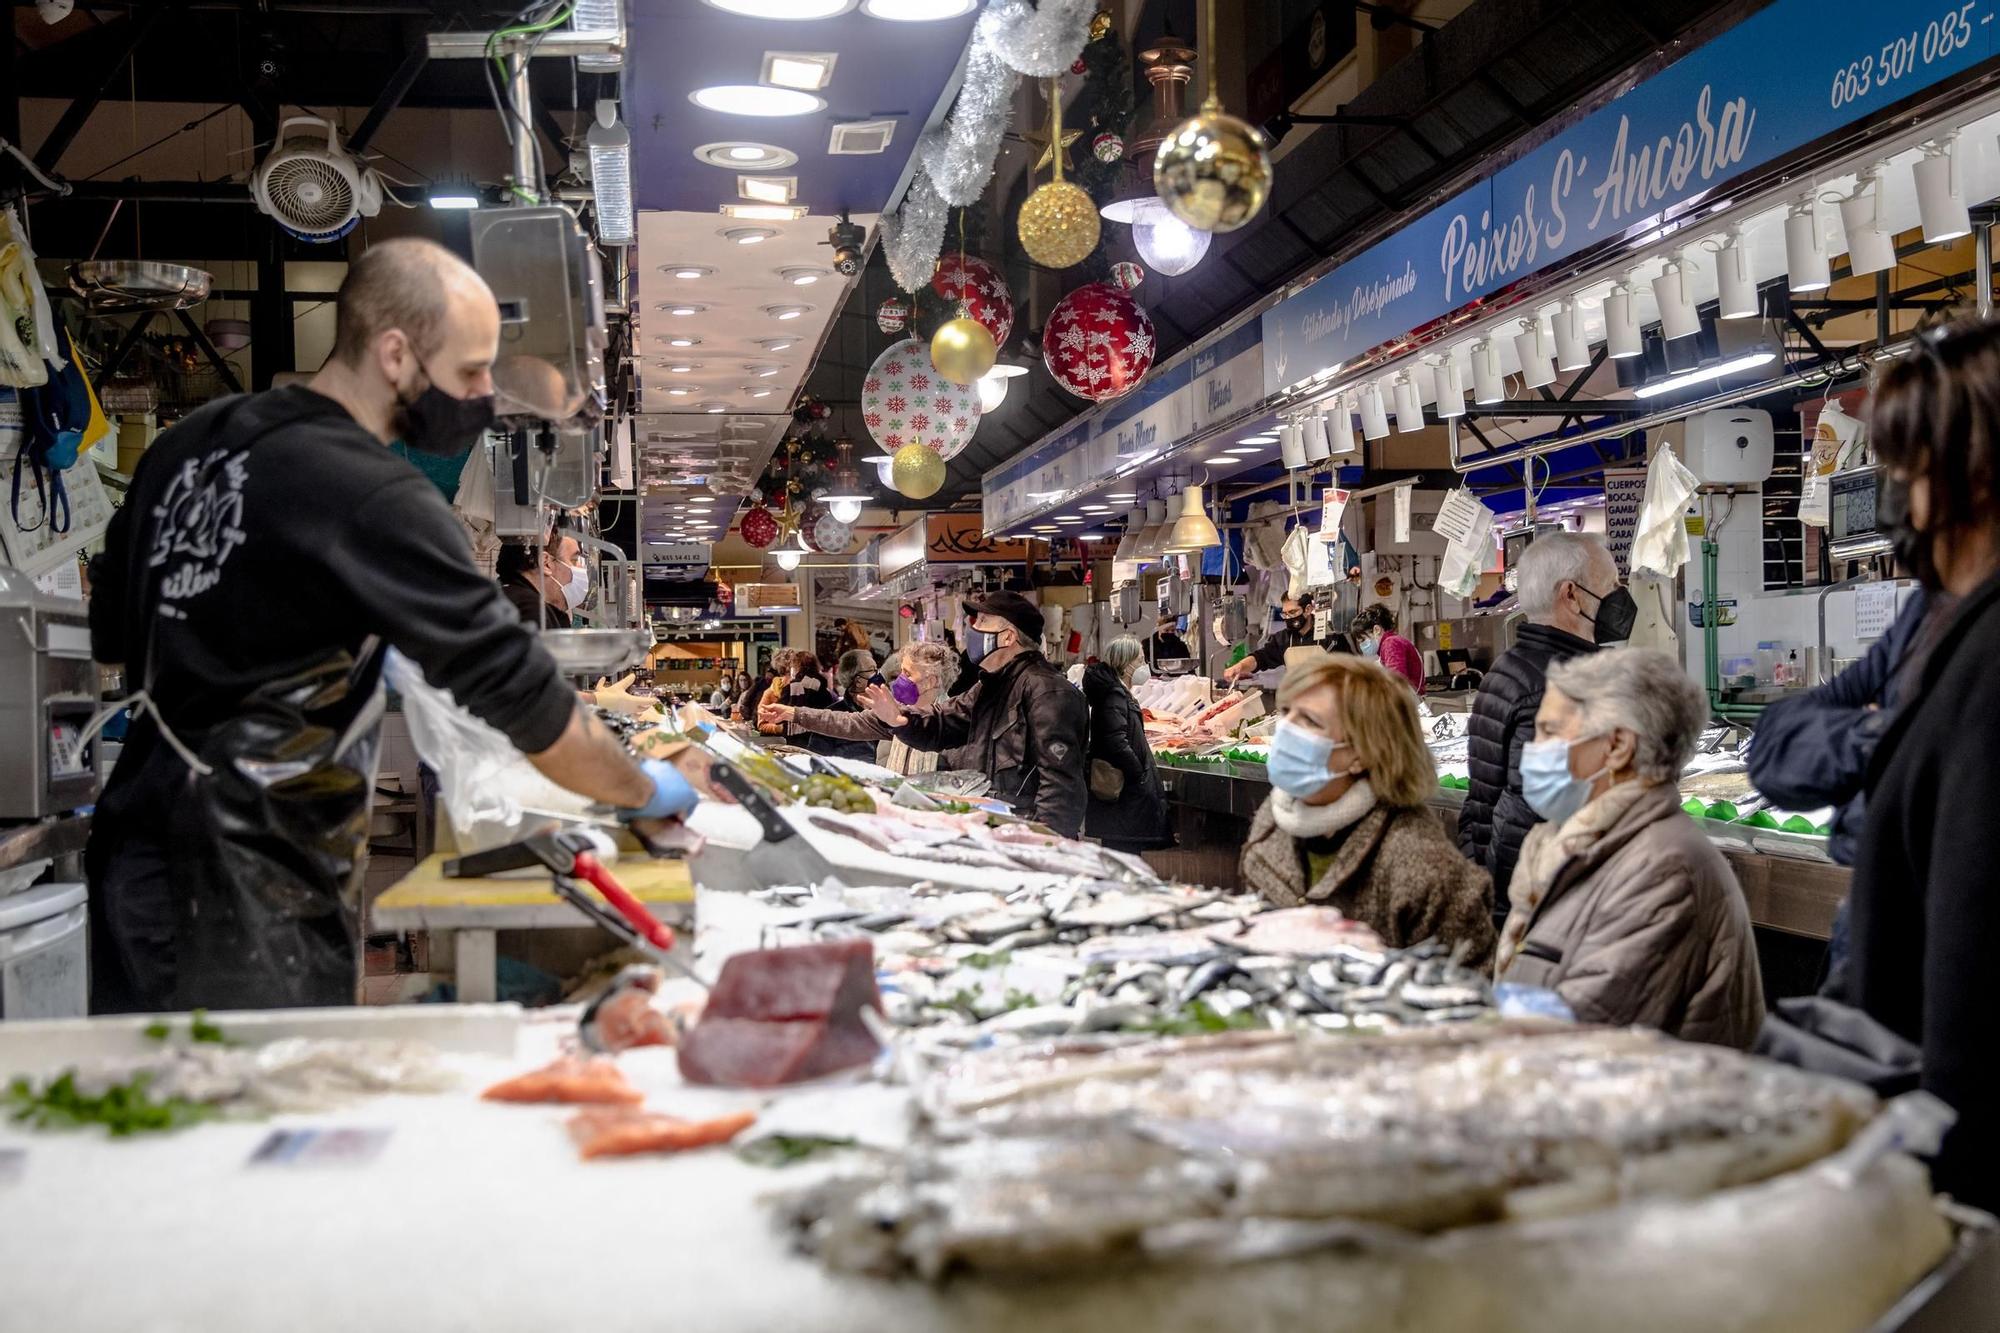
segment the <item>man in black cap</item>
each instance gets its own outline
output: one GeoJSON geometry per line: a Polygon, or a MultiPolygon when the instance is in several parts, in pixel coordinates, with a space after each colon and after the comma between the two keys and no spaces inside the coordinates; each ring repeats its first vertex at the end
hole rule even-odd
{"type": "Polygon", "coordinates": [[[885,686],[869,686],[862,699],[909,748],[925,751],[963,750],[965,767],[977,766],[992,776],[991,794],[1068,838],[1080,834],[1087,801],[1088,705],[1039,650],[1044,626],[1042,611],[1018,593],[996,592],[965,601],[971,632],[967,655],[978,661],[979,679],[969,690],[925,709],[904,709],[885,686]]]}

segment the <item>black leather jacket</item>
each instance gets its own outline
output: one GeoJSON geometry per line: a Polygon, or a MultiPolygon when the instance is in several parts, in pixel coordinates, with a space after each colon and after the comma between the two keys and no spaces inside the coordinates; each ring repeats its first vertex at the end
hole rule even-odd
{"type": "Polygon", "coordinates": [[[910,710],[907,723],[893,732],[911,748],[928,751],[960,750],[959,766],[980,769],[992,776],[991,795],[1069,838],[1080,834],[1087,801],[1088,709],[1083,696],[1037,651],[1029,650],[993,672],[983,672],[973,687],[926,710],[910,710]]]}

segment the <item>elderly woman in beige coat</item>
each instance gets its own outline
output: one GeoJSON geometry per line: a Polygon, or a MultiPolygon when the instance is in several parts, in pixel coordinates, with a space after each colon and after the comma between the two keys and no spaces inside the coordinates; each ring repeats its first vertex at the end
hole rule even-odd
{"type": "Polygon", "coordinates": [[[1740,887],[1724,858],[1681,809],[1676,781],[1709,718],[1708,699],[1671,657],[1647,649],[1617,649],[1551,666],[1536,723],[1536,740],[1525,747],[1522,760],[1523,795],[1545,822],[1532,829],[1522,847],[1511,888],[1512,908],[1501,934],[1496,970],[1499,980],[1555,989],[1583,1022],[1646,1025],[1685,1039],[1748,1049],[1756,1037],[1765,1011],[1753,934],[1740,887]]]}
{"type": "Polygon", "coordinates": [[[1414,695],[1403,682],[1369,659],[1302,646],[1288,651],[1269,768],[1273,791],[1256,814],[1239,862],[1242,885],[1280,906],[1327,904],[1376,931],[1390,946],[1405,947],[1433,939],[1461,951],[1469,966],[1484,966],[1494,950],[1491,879],[1460,854],[1424,801],[1437,789],[1435,771],[1422,734],[1414,695]]]}

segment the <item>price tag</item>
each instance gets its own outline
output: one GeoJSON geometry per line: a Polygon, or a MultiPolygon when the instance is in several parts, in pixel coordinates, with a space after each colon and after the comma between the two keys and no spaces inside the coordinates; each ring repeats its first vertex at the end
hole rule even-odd
{"type": "Polygon", "coordinates": [[[254,1167],[299,1168],[312,1167],[353,1167],[367,1164],[380,1154],[393,1131],[385,1127],[302,1127],[272,1129],[251,1156],[247,1164],[254,1167]]]}
{"type": "Polygon", "coordinates": [[[1314,625],[1313,634],[1315,643],[1323,643],[1328,636],[1331,626],[1331,611],[1326,608],[1318,608],[1314,614],[1314,625]]]}
{"type": "Polygon", "coordinates": [[[1321,523],[1318,536],[1324,541],[1335,541],[1340,537],[1342,516],[1351,494],[1345,489],[1330,488],[1325,493],[1321,523]]]}

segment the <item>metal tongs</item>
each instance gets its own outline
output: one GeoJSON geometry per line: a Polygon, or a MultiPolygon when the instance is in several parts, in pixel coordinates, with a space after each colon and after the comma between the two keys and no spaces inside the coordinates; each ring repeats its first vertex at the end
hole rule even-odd
{"type": "Polygon", "coordinates": [[[673,954],[677,934],[619,883],[597,856],[593,834],[579,829],[557,829],[494,849],[448,860],[442,869],[447,878],[482,877],[539,865],[551,870],[556,893],[585,916],[631,946],[658,958],[662,963],[708,990],[710,984],[673,954]],[[582,882],[597,889],[610,909],[583,890],[582,882]]]}

